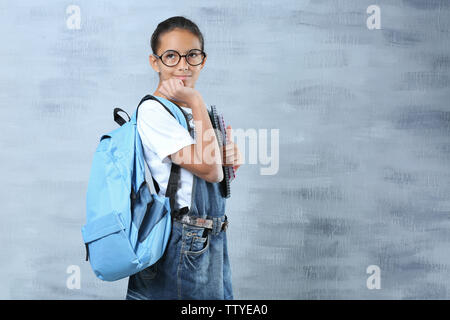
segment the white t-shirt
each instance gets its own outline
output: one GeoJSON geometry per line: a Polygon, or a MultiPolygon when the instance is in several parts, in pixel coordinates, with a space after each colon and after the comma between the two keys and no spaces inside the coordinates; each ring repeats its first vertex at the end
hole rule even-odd
{"type": "MultiPolygon", "coordinates": [[[[144,157],[152,176],[160,186],[159,195],[164,196],[166,191],[170,174],[172,162],[168,156],[178,151],[188,145],[196,143],[189,133],[158,101],[152,100],[146,100],[139,108],[137,123],[137,127],[142,143],[144,151],[144,157]]],[[[193,174],[180,166],[180,178],[177,192],[175,198],[175,208],[178,209],[186,206],[190,208],[191,202],[193,178],[193,174]]],[[[187,114],[192,114],[191,108],[181,107],[187,114]]],[[[194,127],[194,122],[191,116],[189,123],[192,129],[194,127]]],[[[148,182],[153,184],[153,180],[148,182]]]]}

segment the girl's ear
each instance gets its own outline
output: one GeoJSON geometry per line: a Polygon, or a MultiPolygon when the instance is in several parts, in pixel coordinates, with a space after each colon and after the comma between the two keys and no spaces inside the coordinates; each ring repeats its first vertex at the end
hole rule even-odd
{"type": "Polygon", "coordinates": [[[149,56],[149,62],[152,68],[158,73],[160,73],[160,69],[157,61],[157,57],[156,59],[151,53],[149,56]]]}
{"type": "Polygon", "coordinates": [[[204,60],[201,65],[201,68],[202,70],[206,62],[208,56],[206,55],[204,60]]]}

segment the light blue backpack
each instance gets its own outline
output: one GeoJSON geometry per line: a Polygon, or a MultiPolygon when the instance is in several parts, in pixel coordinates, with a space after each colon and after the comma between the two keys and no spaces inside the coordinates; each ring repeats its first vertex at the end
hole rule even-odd
{"type": "MultiPolygon", "coordinates": [[[[91,267],[98,278],[107,281],[115,281],[132,275],[156,263],[163,254],[167,245],[172,228],[171,212],[174,207],[175,195],[178,188],[179,176],[179,166],[173,163],[166,193],[164,197],[150,191],[148,168],[144,158],[142,144],[136,125],[139,107],[144,101],[151,99],[159,101],[178,121],[182,126],[188,129],[186,114],[180,107],[163,98],[147,95],[142,99],[131,118],[128,122],[117,114],[124,111],[118,108],[114,108],[114,120],[122,126],[102,136],[93,158],[87,192],[87,222],[82,228],[82,235],[86,248],[86,260],[90,260],[91,267]]],[[[155,189],[159,190],[155,180],[155,189]]]]}

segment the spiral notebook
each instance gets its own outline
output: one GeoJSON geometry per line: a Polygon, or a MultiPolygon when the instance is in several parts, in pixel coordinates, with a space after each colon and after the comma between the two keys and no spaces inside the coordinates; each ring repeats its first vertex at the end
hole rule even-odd
{"type": "MultiPolygon", "coordinates": [[[[219,146],[226,146],[228,138],[227,140],[226,126],[223,115],[218,113],[215,105],[211,105],[210,110],[208,111],[212,125],[215,131],[218,140],[219,146]]],[[[220,183],[220,187],[223,197],[229,198],[231,194],[230,189],[230,185],[231,181],[235,178],[235,171],[233,167],[223,166],[224,178],[220,183]]]]}

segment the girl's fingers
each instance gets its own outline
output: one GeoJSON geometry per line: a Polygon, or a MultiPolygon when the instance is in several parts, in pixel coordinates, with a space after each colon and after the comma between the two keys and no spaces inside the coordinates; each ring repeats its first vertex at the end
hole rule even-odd
{"type": "Polygon", "coordinates": [[[174,92],[174,87],[175,87],[174,83],[174,79],[169,79],[168,84],[169,90],[172,92],[174,92]]]}
{"type": "Polygon", "coordinates": [[[161,88],[159,91],[160,93],[166,97],[168,97],[168,95],[167,91],[161,88]]]}
{"type": "Polygon", "coordinates": [[[178,83],[177,81],[178,87],[184,87],[184,83],[183,80],[179,79],[177,79],[178,83]]]}
{"type": "Polygon", "coordinates": [[[228,154],[234,153],[234,146],[230,143],[228,144],[226,144],[225,147],[225,152],[228,154]]]}
{"type": "Polygon", "coordinates": [[[226,158],[226,162],[227,164],[231,164],[233,163],[235,159],[233,155],[227,155],[226,158]]]}
{"type": "Polygon", "coordinates": [[[224,165],[229,166],[233,165],[236,159],[234,156],[235,155],[229,155],[227,154],[224,159],[224,165]]]}
{"type": "Polygon", "coordinates": [[[227,141],[228,141],[226,145],[221,147],[223,155],[223,165],[229,167],[233,167],[235,171],[236,170],[240,167],[241,163],[241,156],[238,148],[236,144],[235,144],[231,141],[231,137],[232,129],[230,125],[226,127],[227,137],[227,141]]]}
{"type": "Polygon", "coordinates": [[[230,156],[234,156],[235,153],[233,149],[226,149],[225,154],[227,157],[230,156]]]}
{"type": "Polygon", "coordinates": [[[169,97],[170,95],[168,88],[168,86],[166,82],[163,82],[162,87],[161,85],[160,91],[164,96],[169,97]]]}
{"type": "Polygon", "coordinates": [[[176,90],[180,85],[179,81],[181,80],[173,78],[172,78],[170,83],[171,83],[172,90],[176,91],[176,90]]]}
{"type": "Polygon", "coordinates": [[[231,142],[231,140],[232,130],[231,125],[228,125],[226,129],[226,131],[227,141],[231,142]]]}

